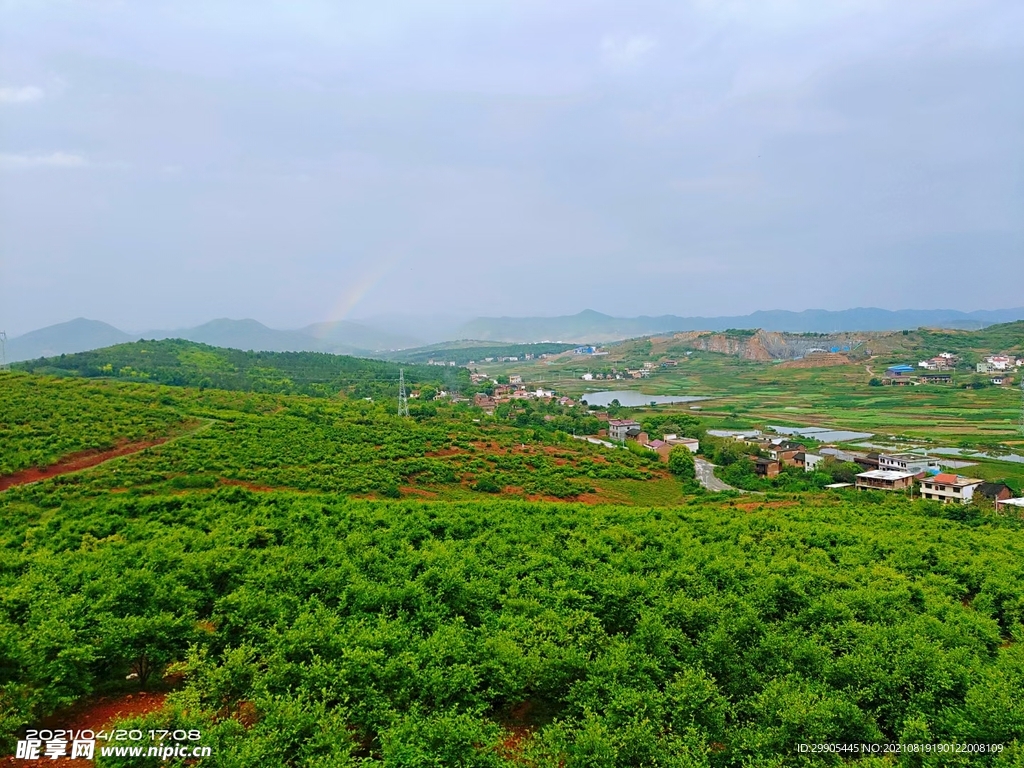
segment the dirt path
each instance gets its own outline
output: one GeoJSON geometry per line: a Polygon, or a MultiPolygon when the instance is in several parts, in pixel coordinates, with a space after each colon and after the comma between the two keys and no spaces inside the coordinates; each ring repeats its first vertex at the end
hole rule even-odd
{"type": "Polygon", "coordinates": [[[0,476],[0,492],[10,488],[80,471],[93,467],[119,457],[140,452],[148,448],[192,435],[209,426],[213,422],[206,421],[193,428],[178,434],[148,440],[131,442],[103,451],[91,450],[83,451],[68,455],[54,464],[44,467],[35,467],[26,469],[4,476],[0,476]]]}
{"type": "MultiPolygon", "coordinates": [[[[138,692],[116,697],[104,697],[73,708],[65,713],[48,718],[38,727],[54,730],[63,729],[75,731],[88,730],[99,732],[117,719],[146,714],[161,709],[166,698],[166,693],[156,693],[138,692]]],[[[18,766],[26,768],[37,768],[43,766],[79,766],[80,768],[94,764],[92,760],[61,758],[54,759],[42,758],[34,760],[18,759],[12,755],[0,756],[0,768],[14,768],[18,766]]],[[[95,745],[98,751],[100,741],[95,745]]],[[[70,752],[70,741],[67,750],[70,752]]]]}

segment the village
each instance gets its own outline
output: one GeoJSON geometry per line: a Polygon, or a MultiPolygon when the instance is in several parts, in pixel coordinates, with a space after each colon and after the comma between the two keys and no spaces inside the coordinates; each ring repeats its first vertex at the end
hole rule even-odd
{"type": "MultiPolygon", "coordinates": [[[[900,386],[909,386],[921,384],[948,384],[953,382],[955,371],[960,360],[958,356],[949,352],[943,352],[937,356],[926,360],[919,361],[916,367],[908,364],[898,364],[889,366],[879,383],[883,385],[900,386]],[[927,372],[918,373],[922,370],[927,372]]],[[[1024,364],[1024,359],[1006,355],[991,355],[975,365],[974,373],[989,376],[990,385],[1000,386],[1011,383],[1012,379],[1010,375],[1024,364]]]]}

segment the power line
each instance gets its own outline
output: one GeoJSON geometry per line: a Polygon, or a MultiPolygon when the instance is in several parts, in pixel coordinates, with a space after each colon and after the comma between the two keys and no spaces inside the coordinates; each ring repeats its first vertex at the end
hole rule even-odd
{"type": "Polygon", "coordinates": [[[404,379],[404,369],[400,369],[398,404],[398,416],[409,416],[409,411],[404,379]]]}

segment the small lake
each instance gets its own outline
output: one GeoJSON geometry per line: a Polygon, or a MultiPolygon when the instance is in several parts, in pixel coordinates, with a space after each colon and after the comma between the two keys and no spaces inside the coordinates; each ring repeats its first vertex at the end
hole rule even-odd
{"type": "Polygon", "coordinates": [[[618,400],[620,405],[628,407],[648,406],[652,404],[674,404],[707,400],[709,397],[691,396],[674,396],[650,395],[636,391],[602,391],[581,395],[580,400],[592,406],[605,407],[611,404],[612,400],[618,400]]]}

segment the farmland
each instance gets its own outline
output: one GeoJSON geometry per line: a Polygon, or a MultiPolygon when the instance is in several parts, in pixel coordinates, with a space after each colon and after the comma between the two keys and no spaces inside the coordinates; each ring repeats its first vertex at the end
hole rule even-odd
{"type": "Polygon", "coordinates": [[[477,500],[463,503],[357,501],[336,494],[260,493],[228,487],[214,492],[6,501],[0,591],[5,661],[6,733],[28,718],[105,690],[128,670],[172,665],[185,680],[160,711],[124,724],[142,728],[201,729],[218,765],[533,765],[552,766],[821,764],[797,753],[799,742],[1002,742],[1005,751],[944,764],[1015,765],[1024,722],[1021,706],[1024,531],[996,523],[969,526],[935,517],[899,498],[869,504],[820,499],[798,505],[770,502],[738,509],[730,503],[698,501],[666,509],[477,500]]]}
{"type": "MultiPolygon", "coordinates": [[[[137,361],[128,373],[44,365],[60,377],[24,372],[0,373],[0,453],[6,473],[58,463],[69,455],[139,444],[144,448],[94,466],[0,491],[0,731],[5,735],[97,700],[154,690],[158,702],[119,724],[142,729],[199,729],[213,753],[199,764],[215,766],[596,766],[649,765],[714,767],[843,764],[838,756],[801,754],[801,742],[1001,744],[999,753],[942,756],[943,765],[1018,765],[1023,754],[1024,526],[1019,520],[897,496],[817,492],[806,482],[758,495],[710,494],[669,474],[656,457],[574,441],[565,430],[591,424],[571,409],[506,403],[492,417],[461,404],[413,403],[409,419],[394,415],[394,383],[345,362],[365,378],[342,380],[333,360],[313,369],[280,359],[289,381],[272,385],[238,358],[222,390],[205,373],[231,356],[196,359],[193,347],[169,348],[193,364],[202,386],[156,384],[177,362],[143,365],[138,346],[127,345],[137,361]],[[364,400],[364,386],[388,397],[364,400]]],[[[722,395],[696,412],[665,407],[629,411],[686,430],[766,419],[853,426],[864,371],[775,367],[700,354],[653,379],[662,391],[722,395]]],[[[902,397],[974,397],[958,425],[996,423],[999,391],[864,390],[880,415],[902,397]]],[[[148,765],[103,756],[100,766],[148,765]]],[[[892,764],[862,757],[856,765],[892,764]]]]}
{"type": "Polygon", "coordinates": [[[650,379],[582,382],[578,375],[592,367],[608,368],[621,360],[636,365],[647,360],[658,363],[669,343],[656,340],[611,346],[609,356],[592,361],[580,356],[563,355],[553,360],[485,367],[498,375],[513,371],[522,374],[526,382],[540,382],[575,395],[600,389],[637,389],[651,394],[711,396],[712,400],[700,404],[702,414],[743,427],[771,423],[844,428],[930,443],[957,446],[1016,446],[1021,439],[1018,427],[1021,405],[1019,388],[985,386],[977,390],[939,384],[910,387],[871,387],[869,381],[889,364],[886,359],[860,361],[838,366],[797,368],[783,363],[760,363],[709,352],[696,352],[676,358],[678,365],[656,368],[650,379]]]}

